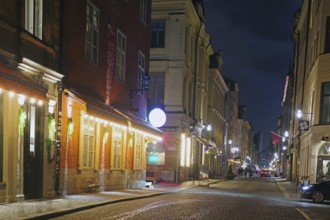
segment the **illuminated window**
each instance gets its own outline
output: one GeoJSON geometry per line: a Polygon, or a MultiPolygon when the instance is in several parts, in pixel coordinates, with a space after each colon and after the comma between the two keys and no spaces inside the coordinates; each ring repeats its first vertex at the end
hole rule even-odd
{"type": "Polygon", "coordinates": [[[190,158],[191,154],[191,139],[189,136],[186,140],[186,166],[189,167],[190,167],[191,163],[191,156],[190,158]]]}
{"type": "Polygon", "coordinates": [[[165,20],[153,20],[151,24],[151,48],[164,48],[165,46],[165,20]]]}
{"type": "Polygon", "coordinates": [[[116,77],[118,81],[123,82],[125,81],[126,61],[126,38],[124,34],[120,31],[118,29],[117,36],[117,42],[116,61],[116,77]]]}
{"type": "Polygon", "coordinates": [[[139,50],[138,57],[138,88],[141,92],[143,89],[143,77],[145,74],[145,58],[144,54],[140,51],[139,50]]]}
{"type": "Polygon", "coordinates": [[[186,159],[185,161],[186,156],[185,158],[186,154],[186,138],[184,133],[182,133],[181,136],[181,150],[180,154],[181,152],[180,161],[180,166],[184,167],[185,165],[186,159]]]}
{"type": "Polygon", "coordinates": [[[83,123],[83,150],[83,167],[86,168],[92,168],[94,165],[95,144],[95,125],[96,125],[95,121],[88,117],[85,117],[83,123]]]}
{"type": "Polygon", "coordinates": [[[163,146],[159,143],[157,143],[149,142],[147,147],[146,150],[146,161],[147,165],[165,165],[165,150],[163,146]]]}
{"type": "Polygon", "coordinates": [[[122,140],[123,136],[123,130],[120,128],[113,127],[112,140],[112,156],[111,165],[112,169],[116,169],[118,170],[122,169],[122,164],[123,146],[122,140]]]}
{"type": "Polygon", "coordinates": [[[144,24],[146,23],[147,7],[147,0],[140,0],[140,19],[144,24]]]}
{"type": "Polygon", "coordinates": [[[42,39],[42,33],[43,21],[42,23],[43,17],[43,0],[25,0],[25,29],[32,34],[40,39],[42,39]]]}
{"type": "Polygon", "coordinates": [[[134,155],[134,170],[142,170],[142,152],[143,140],[143,136],[140,134],[136,134],[135,137],[134,155]]]}
{"type": "Polygon", "coordinates": [[[35,147],[36,141],[36,108],[35,106],[31,106],[30,109],[30,120],[29,118],[30,124],[30,135],[29,150],[30,156],[35,156],[35,151],[36,151],[35,147]]]}
{"type": "Polygon", "coordinates": [[[91,62],[95,64],[97,64],[98,60],[98,46],[99,26],[99,10],[92,3],[88,1],[87,5],[86,26],[86,35],[85,54],[87,59],[91,62]]]}

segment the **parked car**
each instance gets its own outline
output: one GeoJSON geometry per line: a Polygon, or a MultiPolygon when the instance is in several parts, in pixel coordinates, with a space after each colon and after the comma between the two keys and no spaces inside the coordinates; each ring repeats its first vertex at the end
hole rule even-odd
{"type": "Polygon", "coordinates": [[[267,169],[262,169],[260,172],[260,177],[270,177],[271,175],[271,171],[267,169]]]}
{"type": "Polygon", "coordinates": [[[300,196],[301,198],[310,199],[314,202],[320,203],[324,201],[325,200],[330,200],[330,180],[324,182],[307,185],[300,187],[300,196]]]}

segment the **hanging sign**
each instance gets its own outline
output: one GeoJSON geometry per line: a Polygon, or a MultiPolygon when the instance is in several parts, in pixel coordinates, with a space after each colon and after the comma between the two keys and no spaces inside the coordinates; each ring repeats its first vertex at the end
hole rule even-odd
{"type": "Polygon", "coordinates": [[[299,130],[302,131],[308,131],[309,129],[309,121],[307,120],[300,120],[299,123],[299,130]]]}

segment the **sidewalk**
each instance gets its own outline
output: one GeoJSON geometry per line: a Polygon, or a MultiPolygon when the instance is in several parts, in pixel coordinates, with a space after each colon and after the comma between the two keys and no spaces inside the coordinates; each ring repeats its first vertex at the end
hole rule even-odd
{"type": "Polygon", "coordinates": [[[293,183],[289,181],[285,178],[274,178],[275,181],[281,191],[283,192],[286,199],[295,200],[300,200],[300,196],[298,191],[297,193],[297,186],[293,183]]]}
{"type": "MultiPolygon", "coordinates": [[[[64,214],[72,213],[78,211],[108,204],[155,196],[168,193],[171,193],[197,186],[207,186],[225,180],[221,179],[208,179],[210,180],[188,181],[181,184],[171,183],[158,183],[151,188],[135,189],[137,190],[130,189],[119,191],[89,193],[74,195],[68,195],[61,198],[38,200],[29,200],[21,202],[0,205],[0,220],[15,219],[46,219],[64,214]]],[[[279,188],[284,194],[287,199],[299,199],[299,195],[295,192],[296,188],[291,182],[286,181],[286,179],[275,179],[276,182],[279,188]]]]}
{"type": "Polygon", "coordinates": [[[207,185],[220,181],[218,180],[209,180],[205,181],[189,181],[181,184],[171,183],[158,183],[150,188],[136,189],[130,189],[119,191],[98,192],[92,193],[87,193],[75,195],[68,195],[60,198],[36,200],[30,200],[14,203],[4,204],[0,205],[0,220],[17,219],[46,219],[57,216],[60,214],[66,214],[81,210],[118,202],[131,200],[155,196],[168,193],[171,193],[196,186],[207,185]]]}

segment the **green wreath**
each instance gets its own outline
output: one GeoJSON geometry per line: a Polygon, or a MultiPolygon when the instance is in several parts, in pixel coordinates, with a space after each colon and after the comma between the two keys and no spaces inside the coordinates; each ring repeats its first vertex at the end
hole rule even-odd
{"type": "Polygon", "coordinates": [[[27,116],[25,111],[24,108],[25,107],[20,107],[18,111],[18,122],[19,134],[22,135],[23,135],[24,129],[26,124],[26,120],[27,116]]]}
{"type": "Polygon", "coordinates": [[[73,133],[74,129],[74,123],[71,117],[70,119],[69,117],[68,122],[67,133],[69,137],[71,137],[73,133]]]}

